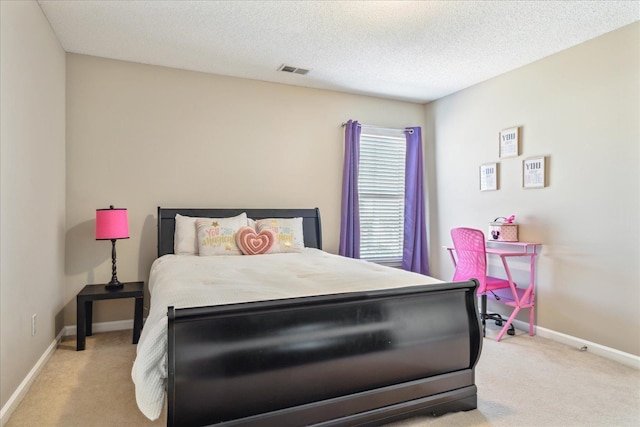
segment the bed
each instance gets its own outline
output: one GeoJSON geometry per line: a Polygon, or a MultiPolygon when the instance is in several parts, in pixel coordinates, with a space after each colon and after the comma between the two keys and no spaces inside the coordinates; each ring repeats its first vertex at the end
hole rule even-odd
{"type": "Polygon", "coordinates": [[[219,284],[216,291],[229,294],[225,301],[200,299],[200,303],[185,304],[191,284],[172,291],[177,302],[174,306],[162,291],[151,289],[151,309],[143,330],[133,371],[138,406],[150,417],[139,401],[150,392],[156,400],[166,391],[167,425],[184,427],[213,425],[228,426],[328,426],[379,425],[418,415],[439,415],[447,412],[476,409],[477,403],[474,369],[481,353],[482,339],[476,296],[477,282],[444,283],[432,278],[322,252],[322,236],[318,209],[176,209],[158,208],[158,256],[151,273],[150,288],[169,289],[155,274],[164,268],[174,274],[173,283],[200,269],[224,276],[226,267],[244,277],[244,262],[259,263],[258,271],[268,273],[243,279],[250,289],[253,279],[258,293],[285,272],[298,278],[300,285],[293,294],[287,293],[288,286],[276,287],[276,295],[262,300],[247,290],[248,299],[239,292],[219,284]],[[174,254],[175,214],[193,217],[222,218],[231,217],[242,212],[252,219],[276,218],[303,218],[304,253],[225,257],[182,257],[174,254]],[[317,272],[331,272],[333,277],[348,281],[351,268],[369,270],[375,279],[349,283],[349,291],[314,287],[317,272]],[[158,359],[157,343],[151,346],[153,336],[165,345],[166,353],[158,359]],[[145,347],[153,348],[155,363],[146,363],[145,347]],[[387,286],[382,285],[387,277],[394,277],[394,283],[387,286]],[[149,381],[148,372],[152,366],[157,375],[149,381]],[[404,275],[401,281],[395,279],[397,274],[404,275]]]}

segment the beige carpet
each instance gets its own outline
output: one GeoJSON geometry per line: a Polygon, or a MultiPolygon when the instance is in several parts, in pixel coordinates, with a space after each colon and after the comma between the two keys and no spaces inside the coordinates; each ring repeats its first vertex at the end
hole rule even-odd
{"type": "MultiPolygon", "coordinates": [[[[498,343],[493,340],[498,331],[489,330],[483,345],[483,352],[477,370],[477,382],[479,398],[477,410],[446,415],[436,418],[414,419],[392,424],[396,427],[442,426],[640,426],[640,371],[576,349],[540,337],[530,337],[519,331],[517,337],[507,337],[498,343]]],[[[75,337],[65,338],[47,364],[25,398],[7,423],[6,427],[28,426],[33,427],[149,426],[166,425],[165,418],[151,423],[137,409],[130,372],[135,355],[135,346],[131,344],[131,330],[98,334],[87,338],[87,349],[82,352],[75,352],[75,337]]]]}

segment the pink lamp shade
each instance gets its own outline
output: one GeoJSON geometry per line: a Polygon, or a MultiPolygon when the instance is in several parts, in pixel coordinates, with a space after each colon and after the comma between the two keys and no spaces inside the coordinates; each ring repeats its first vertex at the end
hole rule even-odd
{"type": "Polygon", "coordinates": [[[128,220],[127,213],[127,209],[121,208],[115,208],[112,206],[107,209],[96,209],[96,223],[95,236],[96,240],[102,240],[125,239],[129,238],[128,220]]]}

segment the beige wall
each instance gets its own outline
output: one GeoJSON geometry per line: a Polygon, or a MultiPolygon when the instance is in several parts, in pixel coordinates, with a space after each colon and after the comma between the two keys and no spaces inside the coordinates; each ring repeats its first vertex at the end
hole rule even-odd
{"type": "Polygon", "coordinates": [[[36,2],[13,2],[1,1],[0,6],[1,24],[0,91],[1,95],[0,126],[1,159],[0,192],[0,302],[1,321],[0,326],[0,407],[4,407],[8,400],[63,327],[62,315],[64,288],[65,177],[65,54],[36,2]],[[37,314],[37,333],[31,337],[31,314],[37,314]]]}
{"type": "MultiPolygon", "coordinates": [[[[146,280],[156,254],[156,206],[175,207],[319,207],[322,215],[324,249],[336,253],[338,244],[344,132],[341,123],[352,118],[367,124],[394,127],[424,124],[424,107],[418,104],[199,73],[72,54],[67,54],[67,257],[66,324],[75,324],[75,294],[87,283],[102,283],[110,279],[110,244],[93,239],[95,209],[113,205],[128,208],[131,238],[117,242],[118,276],[121,281],[146,280]]],[[[106,301],[93,306],[97,322],[132,318],[133,301],[106,301]]]]}
{"type": "Polygon", "coordinates": [[[517,215],[522,240],[540,242],[544,245],[539,260],[537,324],[543,327],[640,356],[640,271],[639,233],[640,61],[640,23],[636,23],[427,105],[427,122],[435,125],[434,133],[425,133],[426,147],[434,158],[436,185],[432,185],[431,217],[436,219],[431,236],[433,274],[448,278],[454,273],[449,258],[439,247],[450,243],[449,230],[456,226],[469,226],[487,230],[489,221],[499,216],[517,215]],[[549,187],[542,189],[522,189],[520,176],[522,158],[539,155],[549,156],[549,187]],[[498,159],[497,131],[513,126],[521,126],[522,155],[517,158],[498,159]],[[478,189],[478,166],[484,162],[500,162],[500,190],[481,193],[478,189]]]}

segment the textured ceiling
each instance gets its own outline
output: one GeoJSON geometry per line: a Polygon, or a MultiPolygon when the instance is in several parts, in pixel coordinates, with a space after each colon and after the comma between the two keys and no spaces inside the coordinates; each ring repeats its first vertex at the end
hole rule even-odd
{"type": "Polygon", "coordinates": [[[550,55],[640,19],[640,1],[154,1],[38,0],[64,49],[68,52],[287,84],[356,93],[417,102],[428,102],[550,55]],[[285,73],[277,70],[283,64],[309,69],[306,75],[285,73]]]}

